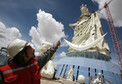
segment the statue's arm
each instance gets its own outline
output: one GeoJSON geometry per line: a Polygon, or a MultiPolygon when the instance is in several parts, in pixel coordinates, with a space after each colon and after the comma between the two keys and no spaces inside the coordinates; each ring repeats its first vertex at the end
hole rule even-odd
{"type": "Polygon", "coordinates": [[[77,24],[77,22],[73,24],[69,24],[70,27],[78,25],[77,24]]]}

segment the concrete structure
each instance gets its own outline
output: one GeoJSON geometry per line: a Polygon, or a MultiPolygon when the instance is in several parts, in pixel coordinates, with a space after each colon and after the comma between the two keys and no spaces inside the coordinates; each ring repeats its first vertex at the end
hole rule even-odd
{"type": "MultiPolygon", "coordinates": [[[[64,77],[62,78],[67,78],[68,74],[68,72],[71,66],[73,69],[73,81],[78,81],[78,77],[79,75],[83,75],[85,78],[85,84],[89,84],[89,78],[93,77],[97,79],[98,72],[99,73],[101,73],[101,79],[108,79],[100,81],[106,84],[122,84],[122,81],[120,77],[120,73],[118,65],[115,64],[111,62],[110,52],[109,47],[104,38],[104,33],[102,30],[102,28],[98,14],[96,12],[92,13],[89,12],[86,5],[82,5],[81,8],[82,15],[80,17],[76,23],[72,24],[69,25],[71,26],[75,26],[74,32],[74,36],[72,39],[72,43],[66,40],[65,40],[70,47],[67,53],[67,57],[62,58],[60,61],[58,61],[56,69],[58,70],[56,75],[59,76],[64,77]],[[111,82],[108,82],[109,81],[111,82]]],[[[90,80],[93,81],[95,80],[90,80]]]]}

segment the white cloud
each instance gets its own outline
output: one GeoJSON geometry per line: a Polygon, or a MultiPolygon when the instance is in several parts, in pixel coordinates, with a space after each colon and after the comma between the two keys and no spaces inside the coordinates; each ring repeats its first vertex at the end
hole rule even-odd
{"type": "Polygon", "coordinates": [[[32,38],[32,42],[38,50],[39,49],[40,49],[41,46],[40,45],[43,40],[54,44],[59,40],[62,38],[65,38],[66,37],[63,30],[64,30],[64,25],[61,23],[55,20],[50,13],[47,13],[41,10],[40,9],[38,14],[37,15],[38,25],[37,29],[36,27],[31,27],[30,33],[29,34],[32,38]]]}
{"type": "Polygon", "coordinates": [[[13,40],[21,37],[21,33],[19,31],[16,27],[7,28],[1,21],[0,24],[0,47],[7,47],[8,44],[13,40]]]}
{"type": "Polygon", "coordinates": [[[32,40],[31,40],[34,45],[34,47],[35,45],[37,49],[41,49],[40,48],[41,43],[40,45],[41,41],[39,36],[38,29],[37,31],[35,27],[32,27],[30,31],[30,33],[29,33],[32,38],[32,40]]]}
{"type": "Polygon", "coordinates": [[[63,51],[61,54],[60,52],[60,57],[65,57],[66,55],[65,51],[64,53],[63,51]]]}
{"type": "MultiPolygon", "coordinates": [[[[122,22],[121,24],[122,20],[122,0],[112,0],[113,1],[109,4],[109,8],[114,22],[114,25],[117,27],[122,27],[122,22]]],[[[103,8],[104,4],[106,3],[104,2],[109,2],[110,0],[92,0],[93,2],[97,2],[99,5],[99,9],[103,8]]],[[[105,10],[104,8],[100,13],[101,13],[100,16],[100,17],[105,19],[106,15],[105,10]]]]}

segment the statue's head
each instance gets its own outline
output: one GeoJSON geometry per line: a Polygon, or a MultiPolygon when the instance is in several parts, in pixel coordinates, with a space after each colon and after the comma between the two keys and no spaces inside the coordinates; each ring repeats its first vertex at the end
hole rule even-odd
{"type": "Polygon", "coordinates": [[[89,15],[89,11],[87,7],[87,6],[82,4],[82,6],[80,8],[82,15],[89,15]]]}

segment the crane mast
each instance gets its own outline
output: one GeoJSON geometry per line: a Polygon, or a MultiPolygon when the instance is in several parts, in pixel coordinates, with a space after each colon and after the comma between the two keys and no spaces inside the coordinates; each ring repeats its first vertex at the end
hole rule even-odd
{"type": "Polygon", "coordinates": [[[106,12],[107,18],[109,25],[111,35],[114,46],[114,50],[115,50],[118,61],[118,63],[120,70],[120,75],[122,79],[122,50],[119,40],[116,30],[116,28],[114,26],[112,18],[108,5],[111,1],[109,3],[105,3],[104,7],[106,12]]]}

